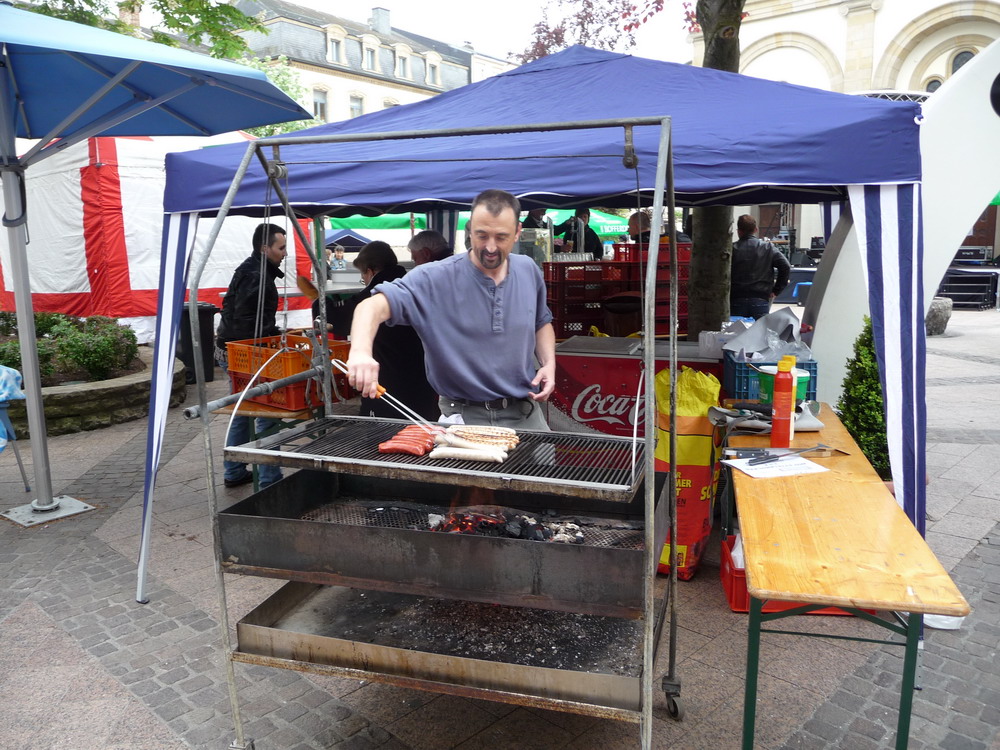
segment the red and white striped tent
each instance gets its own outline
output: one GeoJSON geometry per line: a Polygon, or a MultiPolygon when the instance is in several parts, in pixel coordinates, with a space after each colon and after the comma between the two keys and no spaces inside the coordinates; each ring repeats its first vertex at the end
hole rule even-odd
{"type": "MultiPolygon", "coordinates": [[[[29,258],[33,304],[36,311],[65,313],[77,316],[104,315],[117,318],[133,327],[142,342],[151,340],[157,308],[163,216],[164,160],[167,153],[251,140],[251,136],[238,132],[208,137],[96,137],[74,145],[36,165],[27,178],[29,258]]],[[[219,304],[236,266],[249,255],[253,228],[261,220],[235,216],[225,223],[205,273],[206,283],[199,293],[199,299],[219,304]]],[[[0,309],[12,311],[15,305],[7,246],[0,248],[0,309]]],[[[309,268],[305,252],[300,247],[285,272],[292,287],[297,267],[309,268]]],[[[204,221],[195,243],[206,242],[211,223],[204,221]]],[[[289,299],[289,310],[305,308],[303,299],[289,299]]]]}

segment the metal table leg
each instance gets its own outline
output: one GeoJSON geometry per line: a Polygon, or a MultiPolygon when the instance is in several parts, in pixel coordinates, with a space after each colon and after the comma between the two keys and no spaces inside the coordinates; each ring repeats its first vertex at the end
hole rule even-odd
{"type": "Polygon", "coordinates": [[[744,750],[752,750],[754,742],[759,656],[761,616],[763,602],[750,596],[749,604],[748,642],[743,719],[743,741],[742,746],[744,750]]]}
{"type": "Polygon", "coordinates": [[[918,649],[923,620],[923,614],[909,613],[907,621],[905,650],[898,721],[897,726],[896,750],[905,750],[908,745],[909,732],[916,672],[919,653],[918,649]]]}

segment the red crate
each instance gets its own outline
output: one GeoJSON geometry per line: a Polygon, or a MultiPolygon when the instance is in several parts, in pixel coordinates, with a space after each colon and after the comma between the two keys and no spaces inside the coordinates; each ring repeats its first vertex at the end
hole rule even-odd
{"type": "Polygon", "coordinates": [[[602,272],[601,263],[596,262],[590,263],[562,262],[543,262],[544,277],[546,282],[580,281],[589,284],[599,284],[602,278],[602,272]]]}
{"type": "Polygon", "coordinates": [[[550,309],[555,319],[566,320],[597,321],[603,318],[602,302],[564,301],[565,302],[550,303],[550,309]]]}
{"type": "Polygon", "coordinates": [[[602,270],[602,279],[605,281],[616,281],[629,282],[638,278],[638,264],[630,262],[616,261],[606,261],[601,264],[602,270]]]}
{"type": "Polygon", "coordinates": [[[672,269],[668,263],[658,263],[656,277],[657,282],[664,282],[669,281],[673,278],[680,280],[688,280],[690,277],[690,265],[679,265],[676,270],[676,273],[672,273],[672,269]]]}
{"type": "MultiPolygon", "coordinates": [[[[644,249],[640,252],[638,243],[620,243],[614,245],[616,261],[645,262],[648,258],[648,250],[644,249]]],[[[679,264],[689,263],[692,251],[692,243],[678,243],[677,252],[679,264]]],[[[658,262],[664,262],[669,263],[669,245],[667,239],[662,239],[658,249],[658,262]]]]}
{"type": "Polygon", "coordinates": [[[547,297],[550,301],[571,300],[600,300],[604,295],[602,283],[589,283],[574,281],[553,281],[547,283],[547,297]]]}
{"type": "MultiPolygon", "coordinates": [[[[271,380],[278,379],[306,371],[312,367],[312,346],[310,338],[288,334],[284,337],[280,336],[264,337],[257,339],[227,342],[228,365],[227,369],[231,372],[253,375],[267,362],[268,363],[261,375],[271,380]],[[290,350],[278,353],[283,345],[290,350]]],[[[350,344],[345,341],[339,341],[329,338],[329,347],[331,358],[346,361],[349,356],[350,344]]]]}
{"type": "MultiPolygon", "coordinates": [[[[664,319],[669,321],[670,309],[669,295],[667,299],[660,299],[658,295],[655,305],[654,316],[657,320],[664,319]]],[[[688,313],[688,301],[686,297],[678,297],[678,318],[686,320],[688,313]]]]}
{"type": "Polygon", "coordinates": [[[552,322],[556,339],[563,339],[578,335],[587,335],[591,326],[597,325],[600,328],[600,318],[592,320],[571,320],[554,318],[552,322]]]}
{"type": "MultiPolygon", "coordinates": [[[[728,603],[732,612],[749,613],[749,595],[747,589],[745,569],[735,567],[731,552],[735,542],[735,535],[728,535],[721,545],[720,576],[728,603]]],[[[805,603],[770,601],[763,603],[762,612],[767,613],[779,612],[801,606],[805,603]]],[[[828,607],[810,612],[807,614],[826,615],[853,615],[851,613],[836,607],[828,607]]]]}
{"type": "MultiPolygon", "coordinates": [[[[654,335],[659,336],[667,336],[671,334],[669,315],[665,317],[659,317],[655,319],[654,330],[654,335]]],[[[678,315],[678,335],[686,335],[687,329],[687,317],[678,315]]]]}

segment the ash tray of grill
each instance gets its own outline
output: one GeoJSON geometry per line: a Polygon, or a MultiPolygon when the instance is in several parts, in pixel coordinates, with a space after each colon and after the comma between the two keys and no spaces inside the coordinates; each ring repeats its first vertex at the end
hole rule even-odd
{"type": "Polygon", "coordinates": [[[286,606],[271,606],[271,614],[280,613],[268,626],[272,630],[373,646],[531,667],[638,678],[642,662],[642,621],[470,602],[331,586],[313,586],[309,584],[289,584],[273,598],[277,598],[288,588],[286,606]]]}

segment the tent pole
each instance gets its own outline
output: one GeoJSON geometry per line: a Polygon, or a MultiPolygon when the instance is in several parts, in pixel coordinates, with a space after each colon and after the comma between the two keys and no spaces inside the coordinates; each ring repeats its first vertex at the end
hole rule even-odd
{"type": "Polygon", "coordinates": [[[36,497],[30,504],[6,511],[3,515],[20,524],[29,526],[93,509],[90,505],[65,496],[53,497],[47,446],[47,432],[42,398],[33,309],[27,260],[26,233],[26,189],[24,167],[17,158],[13,120],[9,109],[10,95],[7,77],[0,76],[0,173],[2,180],[5,213],[3,219],[10,251],[22,372],[26,397],[26,410],[29,427],[36,497]]]}

